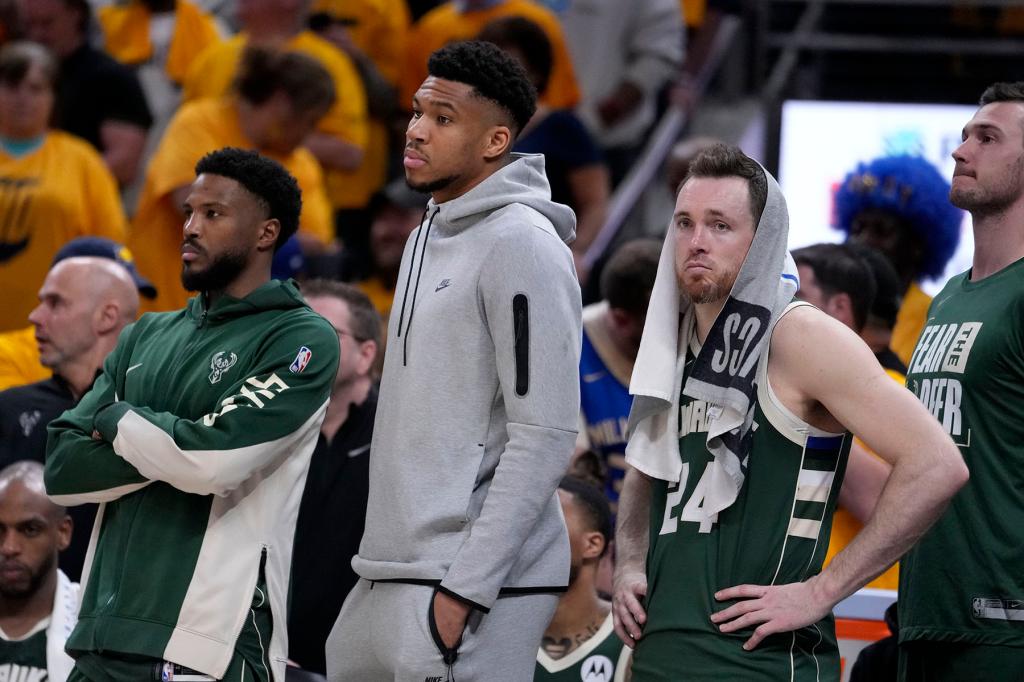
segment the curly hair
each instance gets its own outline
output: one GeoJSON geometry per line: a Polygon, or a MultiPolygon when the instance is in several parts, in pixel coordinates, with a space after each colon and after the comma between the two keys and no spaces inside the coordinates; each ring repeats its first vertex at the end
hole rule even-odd
{"type": "Polygon", "coordinates": [[[921,268],[921,276],[934,279],[941,275],[959,243],[963,213],[948,202],[950,185],[932,164],[918,156],[900,155],[878,158],[866,163],[860,163],[854,171],[847,175],[835,193],[837,228],[849,235],[855,218],[862,210],[877,209],[891,213],[906,222],[924,242],[926,253],[921,268]]]}
{"type": "Polygon", "coordinates": [[[268,219],[277,219],[281,228],[275,244],[275,252],[298,230],[302,202],[300,189],[296,180],[281,164],[254,151],[231,147],[226,147],[207,154],[196,163],[195,172],[197,176],[206,173],[226,177],[236,181],[255,197],[266,211],[268,219]]]}
{"type": "Polygon", "coordinates": [[[513,135],[518,135],[536,111],[537,93],[522,65],[516,60],[493,43],[480,41],[463,41],[450,44],[434,52],[429,58],[428,73],[434,77],[470,85],[477,95],[493,102],[512,118],[513,135]]]}

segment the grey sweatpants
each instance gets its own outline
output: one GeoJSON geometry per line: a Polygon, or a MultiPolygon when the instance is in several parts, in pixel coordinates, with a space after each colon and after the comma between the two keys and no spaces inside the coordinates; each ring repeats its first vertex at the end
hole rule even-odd
{"type": "Polygon", "coordinates": [[[395,583],[373,583],[361,578],[347,598],[326,643],[328,682],[530,682],[533,678],[537,651],[544,632],[557,606],[558,594],[523,595],[499,598],[487,615],[475,610],[471,612],[454,664],[449,667],[444,660],[440,644],[432,634],[428,615],[434,592],[433,587],[395,583]]]}

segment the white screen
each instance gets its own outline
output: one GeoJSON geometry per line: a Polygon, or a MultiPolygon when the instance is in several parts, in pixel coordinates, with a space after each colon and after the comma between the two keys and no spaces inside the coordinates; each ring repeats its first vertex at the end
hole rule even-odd
{"type": "MultiPolygon", "coordinates": [[[[921,156],[936,166],[947,179],[951,178],[954,164],[950,153],[960,144],[962,129],[976,111],[976,106],[798,101],[788,101],[783,104],[780,142],[779,181],[788,204],[790,219],[790,249],[816,243],[840,241],[845,235],[834,227],[832,194],[835,188],[856,165],[885,155],[912,154],[921,156]]],[[[943,276],[935,281],[925,281],[922,288],[929,294],[935,294],[950,276],[968,269],[971,264],[973,241],[969,215],[965,214],[960,243],[943,276]]]]}

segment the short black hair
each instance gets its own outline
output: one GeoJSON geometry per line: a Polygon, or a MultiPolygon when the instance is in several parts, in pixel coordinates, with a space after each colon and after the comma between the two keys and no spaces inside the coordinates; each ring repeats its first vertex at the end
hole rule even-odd
{"type": "Polygon", "coordinates": [[[452,43],[432,53],[428,62],[428,72],[431,76],[471,86],[476,94],[496,104],[511,117],[514,138],[522,130],[536,111],[537,93],[522,65],[515,59],[492,43],[480,41],[461,41],[452,43]]]}
{"type": "Polygon", "coordinates": [[[751,209],[755,230],[759,222],[766,204],[768,188],[765,173],[761,166],[735,146],[722,143],[718,143],[701,150],[693,159],[682,184],[694,177],[713,178],[740,177],[747,181],[750,198],[751,209]]]}
{"type": "Polygon", "coordinates": [[[321,109],[325,111],[335,102],[337,95],[331,75],[321,63],[311,57],[297,52],[272,50],[266,48],[248,47],[243,53],[233,84],[234,90],[244,100],[255,105],[261,105],[278,92],[284,92],[296,111],[315,111],[321,109]]]}
{"type": "Polygon", "coordinates": [[[886,256],[879,251],[864,244],[847,242],[847,246],[867,264],[873,275],[876,287],[875,298],[870,310],[870,318],[890,330],[894,327],[903,298],[905,288],[894,266],[886,256]]]}
{"type": "Polygon", "coordinates": [[[811,269],[818,285],[826,295],[831,296],[840,293],[846,294],[850,298],[855,327],[859,331],[864,327],[876,294],[875,278],[870,267],[860,255],[846,244],[828,243],[821,243],[793,250],[792,255],[796,265],[806,265],[811,269]]]}
{"type": "Polygon", "coordinates": [[[314,297],[330,297],[343,301],[348,307],[352,335],[358,342],[374,341],[380,349],[381,316],[367,295],[355,286],[335,280],[318,278],[302,282],[300,286],[301,293],[305,298],[314,297]]]}
{"type": "Polygon", "coordinates": [[[490,21],[476,38],[479,40],[493,43],[504,50],[515,50],[520,55],[529,74],[534,77],[533,83],[538,93],[543,93],[547,88],[553,66],[553,51],[550,40],[538,24],[522,16],[507,16],[490,21]]]}
{"type": "Polygon", "coordinates": [[[610,307],[623,310],[636,317],[641,317],[646,314],[651,292],[655,282],[662,244],[656,239],[637,239],[624,244],[617,249],[605,265],[600,278],[600,290],[602,298],[607,301],[610,307]]]}
{"type": "Polygon", "coordinates": [[[1024,81],[1019,81],[1015,82],[998,82],[991,85],[983,92],[979,100],[979,105],[982,106],[996,102],[1011,101],[1016,101],[1024,103],[1024,81]]]}
{"type": "Polygon", "coordinates": [[[275,252],[298,230],[302,203],[301,191],[295,178],[279,163],[254,151],[231,147],[226,147],[207,154],[198,161],[195,167],[196,176],[210,174],[226,177],[236,181],[259,200],[266,210],[268,219],[277,219],[281,228],[275,246],[275,252]]]}
{"type": "Polygon", "coordinates": [[[602,555],[606,552],[613,537],[612,516],[609,503],[602,490],[588,482],[572,476],[564,476],[560,482],[558,487],[571,495],[574,501],[584,513],[590,525],[591,530],[601,533],[605,541],[605,545],[602,555]]]}

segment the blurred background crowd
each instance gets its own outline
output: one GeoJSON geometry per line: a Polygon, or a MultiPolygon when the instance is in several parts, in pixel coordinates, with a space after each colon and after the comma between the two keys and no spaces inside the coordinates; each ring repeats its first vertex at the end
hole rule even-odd
{"type": "MultiPolygon", "coordinates": [[[[738,144],[779,177],[790,205],[792,245],[803,283],[800,295],[858,331],[897,380],[903,376],[932,294],[952,272],[966,269],[963,216],[946,201],[953,150],[978,94],[992,81],[1017,79],[1024,53],[1024,10],[1004,2],[860,0],[0,0],[0,291],[0,467],[21,459],[43,460],[46,423],[86,392],[122,327],[143,312],[176,309],[188,299],[179,279],[183,198],[201,156],[224,145],[252,148],[278,160],[296,176],[304,195],[300,231],[276,257],[274,275],[318,282],[308,291],[345,336],[339,384],[355,407],[376,399],[372,387],[405,240],[420,221],[427,199],[405,186],[400,161],[413,93],[424,79],[429,53],[453,40],[479,38],[494,42],[521,61],[541,96],[539,109],[517,141],[516,151],[544,154],[553,198],[574,208],[579,224],[573,250],[584,297],[583,408],[575,473],[602,486],[613,509],[623,471],[628,388],[673,195],[694,153],[717,140],[738,144]]],[[[359,495],[365,496],[365,466],[355,472],[313,459],[317,487],[308,489],[296,544],[296,576],[312,584],[345,568],[362,532],[359,495]],[[317,538],[340,527],[331,518],[346,519],[337,552],[325,553],[317,538]]],[[[321,642],[337,608],[351,584],[343,581],[330,595],[295,593],[300,615],[292,641],[311,644],[292,656],[313,670],[323,665],[321,642]]],[[[327,429],[356,451],[369,442],[373,412],[346,412],[327,429]]],[[[92,512],[77,509],[75,534],[61,565],[74,580],[80,575],[92,512]]],[[[849,538],[869,511],[849,509],[834,531],[849,538]]],[[[607,552],[597,585],[607,590],[613,552],[607,552]]],[[[894,588],[894,572],[877,585],[894,588]]]]}

